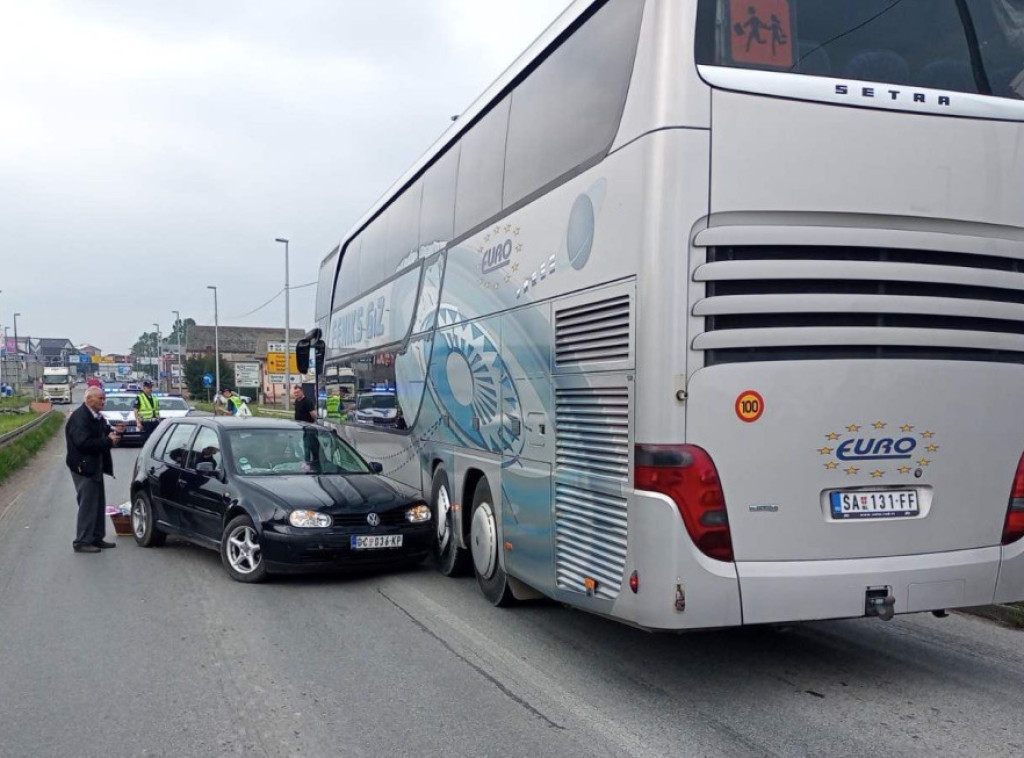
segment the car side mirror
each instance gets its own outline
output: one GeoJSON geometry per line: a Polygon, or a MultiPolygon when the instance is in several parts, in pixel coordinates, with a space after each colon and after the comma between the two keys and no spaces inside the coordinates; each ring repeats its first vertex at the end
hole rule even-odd
{"type": "Polygon", "coordinates": [[[369,467],[372,473],[379,474],[383,473],[383,465],[378,462],[370,462],[369,467]]]}

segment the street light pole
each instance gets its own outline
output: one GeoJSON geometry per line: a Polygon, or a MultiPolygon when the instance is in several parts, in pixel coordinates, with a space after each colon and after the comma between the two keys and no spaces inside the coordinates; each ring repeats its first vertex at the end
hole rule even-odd
{"type": "Polygon", "coordinates": [[[177,353],[178,375],[177,387],[180,392],[183,379],[181,360],[181,332],[183,328],[180,317],[180,312],[176,310],[171,312],[176,316],[175,325],[175,331],[177,334],[177,353]]]}
{"type": "Polygon", "coordinates": [[[285,245],[285,350],[285,390],[284,409],[289,411],[291,384],[290,361],[291,350],[290,343],[290,298],[289,275],[289,239],[277,238],[274,240],[285,245]]]}
{"type": "Polygon", "coordinates": [[[156,330],[156,347],[155,351],[157,359],[157,366],[156,371],[157,387],[160,387],[160,375],[163,366],[162,357],[162,353],[160,345],[161,339],[160,328],[158,323],[152,323],[156,330]]]}
{"type": "Polygon", "coordinates": [[[214,295],[215,315],[215,380],[216,392],[220,392],[221,388],[220,383],[219,334],[219,320],[217,298],[217,286],[207,286],[207,288],[213,290],[214,295]]]}
{"type": "Polygon", "coordinates": [[[15,356],[16,360],[15,379],[15,394],[20,393],[21,367],[20,349],[19,346],[17,324],[17,319],[20,313],[13,313],[13,322],[15,345],[15,356]]]}

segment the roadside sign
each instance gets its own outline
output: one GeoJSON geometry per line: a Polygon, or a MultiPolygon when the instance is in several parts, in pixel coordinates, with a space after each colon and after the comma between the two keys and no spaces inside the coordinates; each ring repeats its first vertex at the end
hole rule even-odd
{"type": "Polygon", "coordinates": [[[207,388],[212,387],[214,381],[214,377],[208,373],[203,375],[203,386],[207,388]]]}
{"type": "Polygon", "coordinates": [[[238,387],[259,387],[259,382],[260,368],[258,363],[252,362],[237,362],[234,364],[235,374],[235,382],[238,387]]]}
{"type": "MultiPolygon", "coordinates": [[[[273,374],[285,374],[285,356],[283,352],[268,352],[266,359],[267,372],[273,374]]],[[[298,374],[296,354],[293,351],[290,355],[290,363],[291,373],[298,374]]]]}
{"type": "Polygon", "coordinates": [[[87,364],[91,362],[91,357],[86,354],[79,354],[77,357],[78,362],[83,364],[87,364]]]}

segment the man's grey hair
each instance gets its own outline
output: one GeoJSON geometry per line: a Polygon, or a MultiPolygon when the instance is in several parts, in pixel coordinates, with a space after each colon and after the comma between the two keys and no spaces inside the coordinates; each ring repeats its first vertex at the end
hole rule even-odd
{"type": "Polygon", "coordinates": [[[97,395],[103,395],[105,394],[103,389],[95,386],[90,386],[85,393],[85,399],[88,399],[97,395]]]}

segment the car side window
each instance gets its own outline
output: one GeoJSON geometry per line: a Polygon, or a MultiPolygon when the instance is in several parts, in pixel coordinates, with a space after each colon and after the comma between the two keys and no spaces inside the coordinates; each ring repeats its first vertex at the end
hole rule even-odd
{"type": "Polygon", "coordinates": [[[157,431],[158,436],[156,443],[153,447],[152,458],[158,460],[163,459],[167,444],[171,436],[171,430],[159,428],[158,426],[157,431]]]}
{"type": "Polygon", "coordinates": [[[164,450],[161,459],[170,464],[182,468],[186,466],[189,450],[189,441],[196,428],[194,424],[179,424],[169,433],[167,442],[164,450]]]}
{"type": "Polygon", "coordinates": [[[196,469],[199,463],[213,463],[216,470],[223,470],[223,462],[220,442],[216,431],[210,428],[202,427],[196,435],[191,447],[188,465],[188,469],[196,469]]]}

